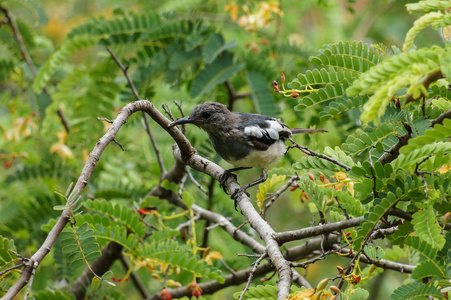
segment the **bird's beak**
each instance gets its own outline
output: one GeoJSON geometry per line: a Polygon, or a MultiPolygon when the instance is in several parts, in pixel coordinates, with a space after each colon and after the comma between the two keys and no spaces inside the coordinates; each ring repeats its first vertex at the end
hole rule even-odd
{"type": "Polygon", "coordinates": [[[182,118],[171,123],[170,123],[168,127],[170,128],[174,126],[179,125],[185,124],[192,123],[195,121],[188,116],[183,118],[182,118]]]}

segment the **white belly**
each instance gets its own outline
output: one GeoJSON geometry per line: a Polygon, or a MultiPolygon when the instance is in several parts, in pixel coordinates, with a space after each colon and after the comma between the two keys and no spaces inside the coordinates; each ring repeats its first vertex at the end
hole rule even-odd
{"type": "Polygon", "coordinates": [[[273,144],[265,151],[257,150],[251,151],[249,155],[243,159],[237,160],[228,160],[228,162],[236,166],[241,167],[248,167],[267,168],[271,164],[277,161],[285,154],[286,150],[285,144],[281,139],[273,144]]]}

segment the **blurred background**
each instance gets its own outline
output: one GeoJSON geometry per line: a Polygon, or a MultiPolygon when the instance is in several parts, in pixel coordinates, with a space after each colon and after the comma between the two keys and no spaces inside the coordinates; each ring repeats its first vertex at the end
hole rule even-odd
{"type": "MultiPolygon", "coordinates": [[[[296,100],[275,92],[272,88],[274,79],[281,85],[280,73],[284,73],[288,82],[314,65],[308,60],[327,44],[348,40],[376,44],[390,52],[392,46],[401,48],[406,33],[418,16],[407,14],[404,1],[359,0],[355,1],[322,0],[238,1],[193,0],[135,1],[44,0],[39,2],[31,1],[0,1],[4,20],[6,10],[15,18],[24,41],[23,45],[17,42],[11,29],[5,24],[0,25],[0,144],[0,235],[14,238],[17,246],[25,255],[33,253],[47,235],[40,227],[59,215],[52,207],[62,203],[53,190],[65,191],[70,182],[76,181],[89,152],[108,127],[108,123],[98,121],[97,117],[112,119],[126,103],[134,100],[124,77],[105,49],[107,44],[128,67],[142,99],[150,99],[158,108],[167,103],[177,118],[181,116],[172,100],[183,103],[185,114],[202,101],[217,101],[229,105],[236,111],[263,113],[279,117],[291,127],[314,127],[328,129],[328,134],[296,137],[297,141],[314,149],[334,148],[344,142],[349,131],[361,125],[353,112],[339,118],[320,121],[319,114],[321,107],[306,111],[295,110],[296,100]],[[100,29],[91,29],[96,21],[146,13],[166,16],[168,20],[182,20],[186,35],[179,37],[161,37],[156,43],[134,39],[129,43],[123,42],[124,36],[103,35],[100,29]],[[245,94],[244,98],[231,100],[229,87],[219,82],[212,82],[199,76],[208,65],[208,57],[227,67],[232,66],[231,75],[226,78],[235,92],[245,94]],[[228,54],[223,56],[197,51],[216,40],[228,54]],[[85,47],[73,42],[82,31],[98,34],[94,44],[87,39],[85,47]],[[66,49],[69,54],[57,64],[47,63],[54,53],[63,54],[66,49]],[[70,129],[69,133],[57,115],[63,112],[70,129]],[[21,46],[25,46],[36,71],[25,58],[21,46]],[[209,39],[216,34],[217,40],[209,39]]],[[[137,206],[149,190],[158,183],[160,170],[151,144],[138,116],[133,116],[116,138],[128,150],[124,153],[115,145],[110,145],[104,153],[86,190],[85,197],[101,198],[137,206]]],[[[285,194],[267,214],[267,219],[277,231],[306,227],[318,219],[313,204],[303,201],[299,190],[285,194]]],[[[62,265],[56,247],[55,254],[45,259],[36,276],[33,289],[37,290],[72,281],[81,270],[72,271],[62,265]]],[[[237,226],[244,220],[234,209],[230,199],[206,176],[193,172],[194,176],[202,185],[216,187],[213,199],[208,199],[191,186],[187,187],[197,196],[195,203],[236,219],[237,226]]],[[[241,269],[249,266],[248,258],[237,258],[235,253],[249,253],[249,249],[234,244],[229,236],[217,230],[210,235],[209,245],[222,256],[233,269],[241,269]]],[[[386,299],[405,279],[402,274],[386,271],[370,281],[362,283],[370,292],[370,299],[386,299]]],[[[305,269],[298,270],[314,287],[321,279],[337,275],[335,265],[346,265],[348,259],[330,257],[305,269]]],[[[187,135],[201,154],[212,159],[227,169],[229,165],[216,156],[204,133],[193,127],[188,129],[187,135]]],[[[167,168],[173,163],[170,136],[161,133],[156,124],[151,124],[167,168]]],[[[419,48],[443,43],[439,33],[428,28],[414,40],[419,48]]],[[[293,174],[292,165],[300,153],[291,153],[271,173],[276,174],[293,174]]],[[[152,292],[158,291],[162,285],[146,270],[138,271],[152,292]]],[[[230,287],[207,299],[228,299],[241,287],[230,287]]],[[[133,288],[124,283],[117,288],[130,298],[139,297],[133,288]]],[[[259,175],[259,170],[251,170],[238,177],[243,181],[259,175]]],[[[114,266],[113,273],[119,277],[125,273],[119,264],[114,266]]],[[[295,170],[301,175],[309,170],[295,170]]]]}

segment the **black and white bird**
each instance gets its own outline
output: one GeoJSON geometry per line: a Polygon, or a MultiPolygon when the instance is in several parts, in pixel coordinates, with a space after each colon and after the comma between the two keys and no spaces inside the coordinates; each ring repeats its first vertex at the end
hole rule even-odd
{"type": "Polygon", "coordinates": [[[170,127],[177,125],[188,124],[193,124],[206,131],[215,150],[223,159],[237,167],[225,171],[220,180],[220,185],[225,189],[225,183],[231,172],[243,169],[254,168],[260,168],[262,171],[261,177],[257,180],[243,186],[232,194],[232,198],[235,199],[248,188],[257,184],[264,182],[267,178],[267,173],[266,168],[273,163],[279,160],[286,152],[285,140],[293,134],[304,133],[325,132],[325,130],[315,129],[304,129],[298,128],[290,129],[278,119],[258,114],[244,113],[238,113],[229,111],[225,105],[214,102],[205,102],[196,106],[188,116],[171,123],[170,127]]]}

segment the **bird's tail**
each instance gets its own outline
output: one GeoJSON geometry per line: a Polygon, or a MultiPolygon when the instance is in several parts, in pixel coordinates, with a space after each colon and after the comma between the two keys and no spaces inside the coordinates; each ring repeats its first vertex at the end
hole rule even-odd
{"type": "Polygon", "coordinates": [[[327,132],[327,130],[319,129],[315,129],[297,128],[292,128],[291,130],[292,134],[298,134],[302,133],[311,134],[322,132],[327,132]]]}

